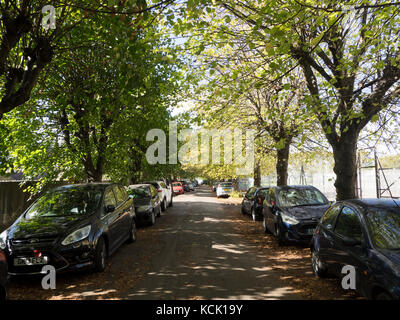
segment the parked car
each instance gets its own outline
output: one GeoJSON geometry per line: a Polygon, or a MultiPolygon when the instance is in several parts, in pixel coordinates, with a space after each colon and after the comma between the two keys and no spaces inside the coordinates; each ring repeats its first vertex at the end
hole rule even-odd
{"type": "Polygon", "coordinates": [[[216,192],[216,190],[219,184],[219,182],[215,182],[212,186],[213,193],[214,192],[216,192]]]}
{"type": "Polygon", "coordinates": [[[5,253],[1,250],[0,251],[0,301],[6,300],[7,298],[7,285],[8,277],[7,262],[5,253]]]}
{"type": "Polygon", "coordinates": [[[263,204],[269,188],[252,187],[248,189],[242,200],[242,204],[241,213],[251,215],[253,221],[263,220],[263,204]]]}
{"type": "Polygon", "coordinates": [[[92,267],[97,271],[104,271],[106,264],[106,259],[110,256],[125,242],[134,242],[136,238],[136,228],[135,213],[133,201],[122,186],[112,183],[89,183],[87,184],[68,185],[55,188],[47,192],[35,201],[10,227],[0,234],[0,248],[5,251],[8,263],[8,271],[10,275],[33,274],[40,274],[43,266],[49,264],[55,267],[57,272],[69,271],[92,267]]]}
{"type": "Polygon", "coordinates": [[[355,267],[356,285],[356,291],[369,299],[400,299],[400,201],[389,199],[365,199],[361,200],[351,200],[338,202],[331,206],[325,213],[317,227],[313,236],[311,247],[312,267],[315,274],[320,277],[331,274],[341,277],[343,266],[349,265],[355,267]]]}
{"type": "Polygon", "coordinates": [[[173,182],[172,184],[174,195],[184,194],[184,189],[183,185],[179,182],[173,182]]]}
{"type": "Polygon", "coordinates": [[[194,186],[192,182],[188,182],[188,186],[190,191],[194,191],[195,190],[194,186]]]}
{"type": "Polygon", "coordinates": [[[280,245],[286,244],[290,242],[309,242],[316,227],[320,219],[330,204],[327,198],[316,188],[312,186],[305,186],[293,186],[273,187],[269,188],[263,207],[263,225],[265,233],[270,233],[276,236],[280,245]]]}
{"type": "Polygon", "coordinates": [[[185,192],[190,192],[190,189],[187,182],[185,181],[180,181],[181,185],[182,184],[184,191],[185,192]]]}
{"type": "Polygon", "coordinates": [[[222,197],[229,197],[233,190],[233,186],[231,182],[222,182],[218,184],[216,191],[217,198],[222,197]]]}
{"type": "Polygon", "coordinates": [[[161,214],[161,201],[158,192],[154,186],[150,184],[137,184],[129,186],[129,194],[134,198],[134,204],[136,215],[137,222],[143,225],[154,225],[156,221],[156,217],[159,217],[161,214]]]}
{"type": "Polygon", "coordinates": [[[167,206],[169,207],[173,206],[173,201],[172,196],[171,187],[166,185],[167,184],[163,181],[148,181],[143,183],[148,184],[152,184],[157,190],[159,197],[161,201],[161,210],[164,211],[166,210],[167,206]]]}
{"type": "Polygon", "coordinates": [[[199,185],[198,181],[196,179],[195,181],[194,179],[193,184],[194,187],[198,187],[199,185]]]}

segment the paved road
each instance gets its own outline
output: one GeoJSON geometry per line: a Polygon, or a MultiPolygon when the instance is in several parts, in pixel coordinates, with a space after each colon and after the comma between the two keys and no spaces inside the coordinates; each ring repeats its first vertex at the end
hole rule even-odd
{"type": "Polygon", "coordinates": [[[235,232],[233,220],[240,215],[239,208],[217,198],[210,191],[208,187],[197,188],[196,193],[189,193],[176,197],[174,207],[158,222],[159,238],[162,244],[159,252],[153,256],[151,269],[140,283],[128,293],[127,298],[138,299],[266,299],[295,299],[300,297],[292,292],[290,287],[282,286],[281,278],[268,267],[262,264],[258,258],[258,251],[243,239],[235,232]]]}

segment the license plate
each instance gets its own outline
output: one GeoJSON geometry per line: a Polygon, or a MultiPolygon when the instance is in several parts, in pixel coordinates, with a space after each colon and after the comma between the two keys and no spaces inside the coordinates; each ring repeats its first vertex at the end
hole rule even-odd
{"type": "Polygon", "coordinates": [[[228,191],[228,192],[232,190],[228,189],[224,189],[224,191],[228,191]]]}
{"type": "Polygon", "coordinates": [[[14,265],[17,266],[38,265],[42,265],[47,264],[48,260],[48,257],[44,256],[42,257],[19,257],[14,259],[14,265]]]}

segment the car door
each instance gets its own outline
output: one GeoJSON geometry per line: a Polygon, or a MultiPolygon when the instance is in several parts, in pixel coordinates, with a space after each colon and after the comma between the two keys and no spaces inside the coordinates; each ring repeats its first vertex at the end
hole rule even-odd
{"type": "Polygon", "coordinates": [[[365,240],[365,232],[364,232],[360,221],[360,217],[356,209],[347,205],[344,205],[336,221],[334,232],[334,241],[333,256],[335,269],[333,270],[336,274],[341,275],[342,268],[349,265],[355,267],[356,275],[356,286],[359,287],[359,282],[360,276],[367,268],[365,264],[366,259],[365,240]],[[358,241],[360,244],[349,244],[349,241],[358,241]]]}
{"type": "Polygon", "coordinates": [[[127,209],[126,203],[128,199],[122,191],[118,185],[113,185],[113,190],[116,198],[117,204],[115,212],[116,212],[117,218],[117,226],[119,234],[118,238],[118,242],[122,241],[126,238],[129,233],[130,229],[130,210],[129,206],[127,209]]]}
{"type": "Polygon", "coordinates": [[[334,245],[335,247],[334,230],[335,224],[337,217],[340,212],[342,207],[342,203],[338,203],[331,206],[325,213],[321,219],[318,231],[318,242],[319,246],[318,251],[320,258],[329,267],[335,265],[334,254],[334,245]]]}
{"type": "Polygon", "coordinates": [[[244,198],[243,205],[245,209],[245,212],[249,214],[250,213],[252,200],[254,199],[254,193],[255,189],[254,187],[250,187],[244,198]]]}
{"type": "Polygon", "coordinates": [[[150,188],[151,202],[153,209],[154,207],[155,214],[159,214],[161,210],[161,201],[159,197],[157,189],[152,185],[150,185],[149,188],[150,188]]]}
{"type": "Polygon", "coordinates": [[[109,248],[112,252],[118,241],[119,237],[118,213],[116,209],[117,203],[114,192],[112,186],[110,186],[105,189],[104,195],[103,206],[102,220],[108,231],[107,233],[108,235],[109,248]],[[114,210],[107,213],[107,207],[113,206],[114,210]]]}

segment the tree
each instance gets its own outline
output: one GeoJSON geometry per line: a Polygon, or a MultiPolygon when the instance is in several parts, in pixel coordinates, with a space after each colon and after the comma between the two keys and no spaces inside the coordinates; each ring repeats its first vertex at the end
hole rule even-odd
{"type": "MultiPolygon", "coordinates": [[[[69,49],[65,45],[65,37],[83,22],[94,27],[93,20],[97,19],[97,23],[107,28],[102,21],[96,18],[114,15],[123,17],[142,16],[154,9],[164,8],[173,2],[173,0],[160,1],[148,8],[145,0],[116,1],[90,0],[69,1],[68,5],[65,1],[54,1],[50,4],[55,10],[55,28],[51,28],[43,22],[51,22],[50,18],[51,12],[44,10],[49,3],[41,0],[26,0],[14,1],[5,0],[0,2],[0,24],[2,32],[0,38],[0,119],[6,113],[28,101],[34,88],[45,69],[59,53],[69,49]]],[[[85,41],[92,41],[86,37],[85,41]]]]}
{"type": "MultiPolygon", "coordinates": [[[[318,118],[326,138],[333,149],[335,163],[334,170],[336,177],[335,185],[338,200],[355,198],[356,170],[356,157],[357,141],[361,130],[371,121],[376,120],[380,111],[384,109],[400,94],[399,42],[399,5],[378,1],[373,5],[360,1],[347,1],[346,7],[336,2],[327,0],[312,3],[295,0],[282,1],[278,6],[267,3],[260,6],[254,1],[233,2],[224,0],[217,3],[253,28],[249,35],[249,41],[262,42],[270,56],[275,56],[278,61],[292,60],[294,65],[302,68],[309,92],[308,105],[318,118]]],[[[280,68],[280,64],[276,63],[275,68],[283,75],[289,71],[280,68]]]]}
{"type": "Polygon", "coordinates": [[[34,97],[26,106],[17,108],[5,115],[2,122],[11,131],[6,140],[15,170],[23,171],[27,179],[36,177],[41,179],[41,185],[56,179],[79,181],[100,181],[104,178],[125,182],[143,168],[133,168],[132,163],[144,161],[144,153],[136,154],[133,150],[143,150],[146,146],[144,139],[148,130],[155,127],[165,128],[170,118],[168,108],[174,103],[180,74],[177,69],[173,50],[168,49],[170,42],[162,40],[160,32],[155,28],[137,29],[133,35],[132,24],[119,16],[102,18],[101,23],[109,22],[110,27],[106,29],[100,24],[98,29],[88,25],[81,25],[73,30],[64,40],[70,44],[75,45],[75,49],[58,56],[56,62],[50,66],[48,76],[40,81],[40,87],[33,91],[34,97]],[[84,38],[92,40],[85,43],[84,38]]]}

